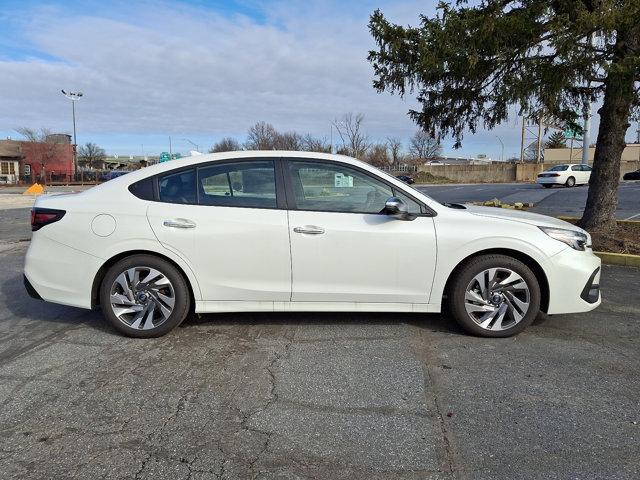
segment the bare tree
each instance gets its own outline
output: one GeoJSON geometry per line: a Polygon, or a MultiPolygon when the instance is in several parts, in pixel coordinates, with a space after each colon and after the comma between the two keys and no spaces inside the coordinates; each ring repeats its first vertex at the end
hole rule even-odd
{"type": "Polygon", "coordinates": [[[302,142],[302,149],[306,151],[318,152],[325,153],[331,153],[331,145],[328,143],[326,138],[316,138],[309,134],[308,134],[303,137],[302,142]]]}
{"type": "Polygon", "coordinates": [[[242,150],[240,143],[235,139],[231,137],[225,137],[213,145],[208,151],[210,153],[224,152],[228,152],[242,150]]]}
{"type": "Polygon", "coordinates": [[[389,167],[391,164],[391,160],[389,154],[387,145],[382,143],[371,145],[363,158],[363,160],[372,165],[378,167],[389,167]]]}
{"type": "Polygon", "coordinates": [[[439,157],[442,152],[442,148],[438,139],[423,130],[419,130],[411,137],[410,142],[409,151],[416,161],[430,160],[439,157]]]}
{"type": "Polygon", "coordinates": [[[362,126],[364,119],[364,115],[360,113],[354,115],[353,113],[348,113],[343,116],[341,120],[335,120],[333,124],[337,131],[341,139],[343,145],[341,150],[346,151],[348,155],[358,158],[363,158],[370,146],[368,138],[362,131],[362,126]]]}
{"type": "Polygon", "coordinates": [[[402,162],[404,158],[402,154],[402,143],[400,139],[393,137],[387,137],[387,146],[390,158],[390,162],[392,167],[398,167],[402,162]]]}
{"type": "Polygon", "coordinates": [[[248,150],[271,150],[275,148],[275,141],[278,133],[272,125],[263,121],[259,121],[248,130],[247,140],[244,147],[248,150]]]}
{"type": "Polygon", "coordinates": [[[282,133],[276,132],[274,137],[273,148],[277,150],[302,150],[303,138],[301,135],[296,132],[286,132],[282,133]]]}
{"type": "Polygon", "coordinates": [[[78,163],[84,167],[88,166],[92,168],[101,169],[104,167],[104,163],[106,156],[105,150],[93,143],[89,142],[82,146],[78,150],[78,163]]]}
{"type": "Polygon", "coordinates": [[[34,159],[40,163],[40,182],[43,183],[46,181],[46,165],[55,159],[61,154],[63,146],[54,140],[50,130],[42,127],[38,130],[26,127],[22,127],[15,130],[23,136],[34,159]]]}

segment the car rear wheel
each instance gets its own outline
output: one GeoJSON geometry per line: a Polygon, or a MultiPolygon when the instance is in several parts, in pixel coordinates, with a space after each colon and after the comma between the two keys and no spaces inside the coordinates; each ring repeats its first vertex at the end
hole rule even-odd
{"type": "Polygon", "coordinates": [[[160,258],[150,255],[133,255],[119,261],[109,268],[102,282],[100,292],[100,301],[103,314],[117,330],[128,336],[142,338],[158,337],[165,334],[180,324],[186,317],[190,307],[190,297],[188,287],[182,274],[170,263],[160,258]]]}
{"type": "Polygon", "coordinates": [[[512,257],[501,255],[485,255],[474,258],[464,265],[457,273],[448,292],[450,309],[455,320],[468,332],[475,335],[487,337],[506,337],[514,335],[525,329],[538,315],[540,307],[540,288],[534,273],[522,262],[512,257]]]}
{"type": "Polygon", "coordinates": [[[573,177],[569,177],[565,183],[566,187],[573,187],[575,184],[575,178],[573,177]]]}
{"type": "Polygon", "coordinates": [[[545,188],[551,188],[552,186],[552,184],[543,184],[541,185],[545,188]]]}

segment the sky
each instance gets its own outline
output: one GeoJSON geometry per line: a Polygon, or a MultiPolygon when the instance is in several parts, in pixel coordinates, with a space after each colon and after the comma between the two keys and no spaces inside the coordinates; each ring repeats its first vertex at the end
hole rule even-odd
{"type": "MultiPolygon", "coordinates": [[[[245,140],[247,129],[258,120],[271,123],[279,130],[331,138],[331,122],[348,112],[364,113],[364,129],[372,141],[383,141],[388,137],[400,137],[406,146],[416,127],[406,113],[418,105],[413,98],[378,93],[372,88],[373,70],[365,57],[374,46],[367,27],[369,15],[378,7],[392,22],[417,25],[420,14],[434,15],[435,1],[327,1],[305,0],[275,1],[244,0],[230,1],[63,1],[3,0],[0,20],[0,138],[20,138],[15,129],[23,126],[72,133],[71,103],[59,90],[81,91],[84,95],[76,104],[77,143],[95,142],[111,154],[155,155],[168,150],[171,136],[173,151],[205,150],[226,135],[245,140]]],[[[480,153],[499,160],[504,142],[504,158],[520,155],[520,119],[515,116],[495,129],[466,135],[461,149],[454,150],[450,138],[443,141],[444,153],[453,156],[476,156],[480,153]]]]}

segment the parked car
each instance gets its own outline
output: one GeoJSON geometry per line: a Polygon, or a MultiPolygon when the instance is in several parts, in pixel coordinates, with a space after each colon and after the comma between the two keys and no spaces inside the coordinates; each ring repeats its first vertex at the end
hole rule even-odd
{"type": "Polygon", "coordinates": [[[102,173],[99,178],[101,182],[105,182],[119,177],[128,173],[127,171],[122,171],[114,170],[113,171],[109,171],[102,173]]]}
{"type": "Polygon", "coordinates": [[[556,165],[549,169],[544,171],[537,176],[537,182],[546,188],[550,188],[554,185],[563,185],[567,187],[572,187],[581,184],[588,184],[589,182],[592,169],[589,165],[583,164],[559,164],[561,165],[556,165]]]}
{"type": "Polygon", "coordinates": [[[415,180],[411,177],[407,175],[399,175],[395,177],[408,185],[414,184],[415,182],[415,180]]]}
{"type": "Polygon", "coordinates": [[[342,156],[308,152],[242,151],[190,157],[147,167],[73,195],[39,196],[32,211],[32,240],[26,256],[24,274],[26,289],[36,298],[82,308],[101,307],[105,316],[120,333],[136,337],[153,337],[167,333],[182,322],[189,313],[248,311],[290,312],[299,311],[335,311],[440,312],[447,304],[455,320],[471,334],[501,338],[521,332],[539,313],[558,314],[590,311],[600,303],[600,259],[592,253],[589,233],[559,219],[526,212],[485,207],[442,204],[368,164],[342,156]]]}
{"type": "Polygon", "coordinates": [[[623,180],[640,180],[640,169],[637,170],[632,172],[629,172],[623,175],[623,180]]]}

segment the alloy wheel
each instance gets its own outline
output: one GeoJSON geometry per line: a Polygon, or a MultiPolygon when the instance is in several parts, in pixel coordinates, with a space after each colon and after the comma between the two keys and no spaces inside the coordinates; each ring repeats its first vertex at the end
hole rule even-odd
{"type": "Polygon", "coordinates": [[[510,269],[504,268],[489,268],[476,275],[469,283],[465,291],[465,307],[468,315],[475,323],[483,329],[497,331],[511,328],[522,320],[528,311],[531,299],[529,288],[524,279],[517,273],[510,269]]]}
{"type": "Polygon", "coordinates": [[[139,266],[125,270],[117,276],[110,289],[110,298],[111,308],[116,317],[127,326],[134,329],[146,330],[155,328],[163,324],[172,314],[176,300],[174,288],[169,279],[162,273],[156,269],[144,266],[139,266]]]}

